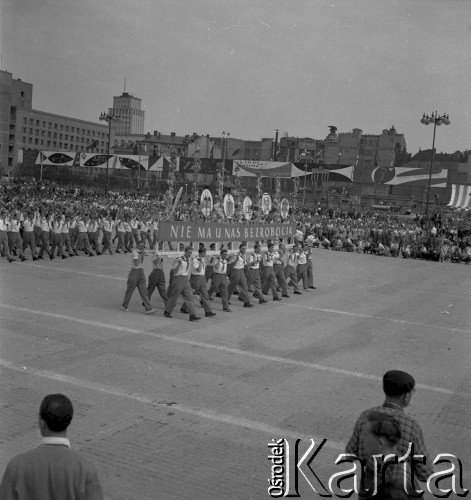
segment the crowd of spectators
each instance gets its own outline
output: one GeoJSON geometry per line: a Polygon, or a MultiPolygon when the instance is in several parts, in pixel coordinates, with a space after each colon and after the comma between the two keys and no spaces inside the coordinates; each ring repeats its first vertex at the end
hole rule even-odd
{"type": "MultiPolygon", "coordinates": [[[[101,253],[99,241],[103,244],[103,225],[107,220],[118,235],[113,223],[118,220],[137,226],[137,231],[154,234],[145,238],[151,247],[155,245],[159,221],[168,219],[195,222],[241,223],[278,222],[283,220],[279,211],[273,208],[268,215],[255,208],[248,222],[241,210],[236,210],[230,221],[225,215],[221,204],[216,201],[210,217],[204,216],[198,203],[190,198],[183,198],[173,212],[163,194],[111,191],[105,194],[102,190],[85,188],[78,186],[62,186],[50,181],[40,182],[32,178],[16,178],[0,184],[1,203],[0,208],[7,218],[16,218],[21,221],[28,217],[48,217],[51,225],[54,220],[83,220],[89,231],[99,233],[88,238],[95,253],[101,253]]],[[[363,253],[374,255],[454,262],[471,263],[471,215],[467,212],[454,212],[434,213],[428,220],[422,215],[400,215],[369,210],[365,211],[317,208],[313,210],[299,207],[291,210],[287,220],[296,222],[298,226],[297,239],[306,241],[314,247],[341,251],[363,253]]],[[[133,241],[132,237],[127,239],[124,251],[129,251],[133,241]]]]}

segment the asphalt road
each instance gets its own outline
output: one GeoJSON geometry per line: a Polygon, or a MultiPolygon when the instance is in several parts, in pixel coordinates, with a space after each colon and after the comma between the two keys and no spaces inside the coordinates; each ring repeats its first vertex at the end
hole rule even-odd
{"type": "MultiPolygon", "coordinates": [[[[119,255],[7,264],[3,258],[0,263],[0,368],[1,376],[0,471],[12,456],[38,445],[37,412],[44,394],[64,391],[74,402],[75,414],[69,433],[73,447],[95,462],[108,499],[267,498],[268,479],[271,473],[268,444],[273,438],[286,438],[292,448],[296,439],[328,439],[312,467],[324,482],[341,468],[333,462],[342,451],[360,411],[383,402],[381,376],[389,369],[403,369],[413,374],[419,386],[408,411],[421,423],[431,456],[448,452],[462,459],[465,486],[470,487],[471,371],[471,266],[398,259],[316,250],[313,257],[316,291],[247,309],[233,299],[233,313],[224,313],[219,298],[212,303],[218,316],[191,323],[176,307],[173,320],[163,317],[163,306],[157,293],[151,299],[158,312],[155,316],[145,316],[136,290],[128,314],[119,309],[125,290],[129,256],[119,255]]],[[[298,487],[303,498],[317,498],[301,476],[298,487]]]]}

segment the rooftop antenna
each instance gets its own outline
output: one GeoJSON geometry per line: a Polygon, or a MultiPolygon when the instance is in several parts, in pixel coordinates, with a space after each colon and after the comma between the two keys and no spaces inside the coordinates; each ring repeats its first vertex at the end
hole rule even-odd
{"type": "Polygon", "coordinates": [[[124,89],[123,93],[126,93],[126,78],[125,76],[124,83],[124,89]]]}

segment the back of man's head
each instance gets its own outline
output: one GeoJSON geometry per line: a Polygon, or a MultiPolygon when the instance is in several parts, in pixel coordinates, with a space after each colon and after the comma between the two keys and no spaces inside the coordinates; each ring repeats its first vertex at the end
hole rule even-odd
{"type": "Polygon", "coordinates": [[[73,407],[69,398],[62,394],[50,394],[43,399],[40,406],[39,414],[40,418],[44,421],[50,431],[54,433],[62,433],[67,429],[73,418],[73,407]]]}
{"type": "Polygon", "coordinates": [[[385,373],[383,377],[383,389],[387,397],[397,398],[405,394],[410,393],[414,389],[415,385],[415,381],[413,377],[409,374],[405,372],[397,370],[392,370],[385,373]]]}

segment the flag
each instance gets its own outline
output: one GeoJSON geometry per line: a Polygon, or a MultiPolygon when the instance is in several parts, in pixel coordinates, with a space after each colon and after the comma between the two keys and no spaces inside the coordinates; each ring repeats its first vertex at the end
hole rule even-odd
{"type": "Polygon", "coordinates": [[[212,159],[214,159],[214,150],[215,144],[216,143],[212,142],[212,146],[211,148],[209,157],[212,159]]]}

